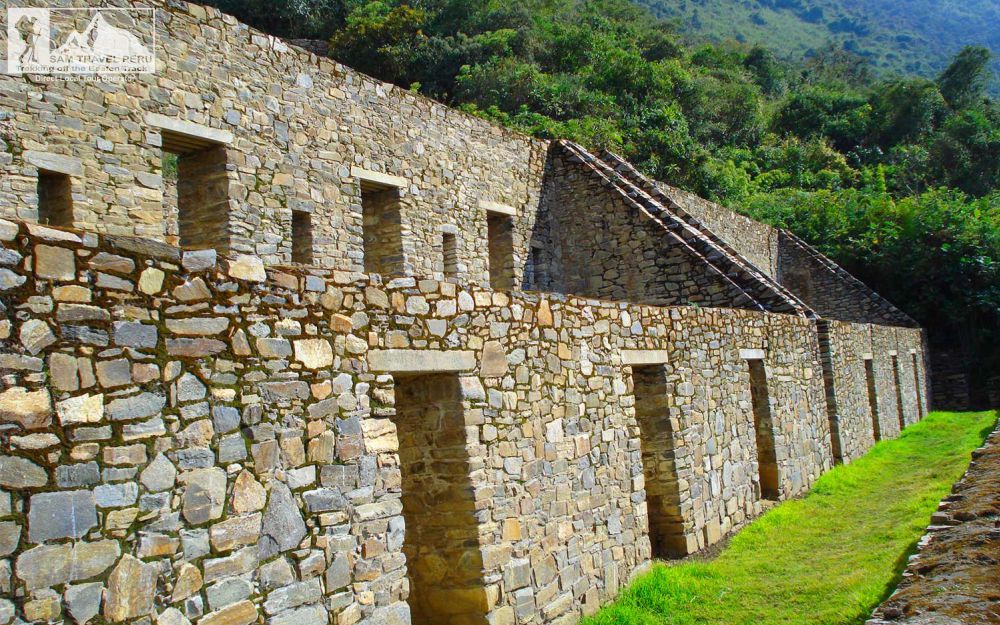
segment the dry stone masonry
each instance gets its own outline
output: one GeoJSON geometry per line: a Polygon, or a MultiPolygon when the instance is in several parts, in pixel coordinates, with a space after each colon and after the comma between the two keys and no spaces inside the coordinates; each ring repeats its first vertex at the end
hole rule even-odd
{"type": "Polygon", "coordinates": [[[163,625],[515,625],[569,624],[594,611],[655,558],[679,557],[715,544],[776,501],[801,494],[836,462],[848,462],[922,417],[928,404],[924,335],[915,323],[802,241],[643,176],[616,155],[518,135],[320,58],[199,5],[157,1],[157,71],[122,83],[0,75],[0,493],[0,622],[163,625]]]}

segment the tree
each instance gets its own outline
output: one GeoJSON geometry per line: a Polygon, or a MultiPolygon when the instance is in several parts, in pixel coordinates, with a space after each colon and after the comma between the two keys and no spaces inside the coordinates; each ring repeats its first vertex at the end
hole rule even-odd
{"type": "Polygon", "coordinates": [[[979,46],[967,46],[956,55],[947,69],[938,77],[937,82],[944,97],[953,108],[957,110],[980,106],[986,98],[987,87],[991,73],[988,65],[993,57],[989,49],[979,46]]]}

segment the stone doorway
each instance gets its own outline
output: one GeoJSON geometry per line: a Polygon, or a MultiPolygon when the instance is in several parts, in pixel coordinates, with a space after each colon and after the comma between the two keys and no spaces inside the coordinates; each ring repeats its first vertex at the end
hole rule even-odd
{"type": "Polygon", "coordinates": [[[508,290],[514,288],[515,284],[514,275],[515,271],[513,229],[514,231],[513,217],[488,210],[487,214],[489,270],[491,288],[495,290],[508,290]]]}
{"type": "Polygon", "coordinates": [[[780,499],[780,479],[776,456],[774,427],[770,404],[766,372],[763,359],[749,359],[748,363],[750,378],[750,390],[757,452],[760,492],[761,499],[776,500],[780,499]]]}
{"type": "Polygon", "coordinates": [[[403,550],[406,557],[410,587],[409,602],[413,625],[485,625],[489,608],[483,580],[483,562],[479,539],[474,492],[470,479],[470,460],[467,446],[465,416],[458,374],[433,373],[420,375],[395,376],[395,402],[402,486],[403,513],[406,527],[403,550]]]}
{"type": "Polygon", "coordinates": [[[873,360],[868,357],[865,361],[865,367],[867,391],[868,399],[872,421],[873,435],[875,442],[880,441],[882,437],[878,405],[877,390],[875,379],[873,360]]]}
{"type": "Polygon", "coordinates": [[[73,212],[72,183],[69,175],[39,169],[37,183],[38,209],[38,223],[61,227],[73,227],[73,212]]]}
{"type": "Polygon", "coordinates": [[[679,558],[689,554],[680,504],[680,494],[675,453],[674,433],[668,412],[666,375],[664,364],[632,366],[633,393],[635,398],[635,413],[641,436],[640,444],[646,491],[649,522],[649,533],[653,556],[660,558],[679,558]]]}
{"type": "Polygon", "coordinates": [[[163,129],[162,134],[164,193],[173,196],[163,198],[168,220],[175,218],[170,213],[176,210],[176,237],[171,237],[168,229],[168,240],[185,249],[215,249],[221,254],[228,253],[230,240],[229,223],[229,179],[227,150],[225,145],[163,129]]]}
{"type": "Polygon", "coordinates": [[[893,374],[893,379],[895,391],[897,412],[899,424],[900,432],[907,427],[902,396],[900,373],[898,358],[896,355],[892,355],[891,358],[893,374]]]}
{"type": "Polygon", "coordinates": [[[398,187],[379,184],[366,180],[361,180],[361,199],[363,224],[364,266],[365,273],[376,273],[385,276],[401,276],[405,274],[405,263],[403,247],[402,216],[402,203],[401,192],[398,187]]]}
{"type": "Polygon", "coordinates": [[[914,387],[916,396],[917,410],[918,421],[924,417],[924,410],[923,399],[921,391],[920,376],[917,356],[915,353],[911,353],[914,382],[914,387]]]}

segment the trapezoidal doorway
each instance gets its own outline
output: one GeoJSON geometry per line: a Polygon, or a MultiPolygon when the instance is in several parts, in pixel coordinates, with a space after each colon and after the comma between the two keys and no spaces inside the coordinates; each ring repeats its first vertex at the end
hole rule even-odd
{"type": "Polygon", "coordinates": [[[485,625],[489,608],[483,580],[483,563],[478,533],[474,493],[470,478],[469,454],[466,445],[466,426],[458,374],[433,374],[395,377],[395,401],[401,475],[403,512],[406,527],[403,549],[406,558],[410,586],[409,603],[413,625],[485,625]]]}
{"type": "Polygon", "coordinates": [[[876,386],[874,371],[874,364],[871,358],[864,359],[865,367],[867,394],[872,420],[873,437],[875,442],[879,442],[882,438],[876,386]]]}
{"type": "Polygon", "coordinates": [[[667,392],[664,365],[632,365],[632,377],[636,419],[640,429],[642,462],[646,488],[650,541],[654,557],[665,558],[676,558],[686,556],[689,552],[680,505],[680,495],[674,447],[673,428],[667,411],[667,392]]]}
{"type": "Polygon", "coordinates": [[[750,388],[757,453],[761,499],[776,500],[780,498],[780,481],[775,448],[775,436],[764,361],[757,359],[747,359],[750,376],[750,388]]]}

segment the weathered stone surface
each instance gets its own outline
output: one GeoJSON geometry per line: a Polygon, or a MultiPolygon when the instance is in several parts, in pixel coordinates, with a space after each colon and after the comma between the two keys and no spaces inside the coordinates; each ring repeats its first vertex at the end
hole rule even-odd
{"type": "Polygon", "coordinates": [[[180,610],[171,607],[163,611],[157,618],[157,625],[190,625],[190,621],[180,610]]]}
{"type": "Polygon", "coordinates": [[[496,341],[490,341],[485,344],[482,358],[481,373],[482,377],[497,377],[505,375],[508,367],[506,357],[500,343],[496,341]]]}
{"type": "Polygon", "coordinates": [[[41,389],[34,391],[30,391],[22,387],[13,387],[0,392],[0,421],[11,423],[15,423],[28,430],[43,429],[51,423],[52,408],[51,397],[48,389],[41,389]]]}
{"type": "MultiPolygon", "coordinates": [[[[326,610],[320,605],[310,605],[284,612],[273,617],[268,620],[268,625],[295,625],[305,623],[324,623],[328,622],[328,616],[326,610]]],[[[392,625],[406,625],[401,621],[391,621],[392,625]]],[[[385,623],[389,625],[390,621],[380,620],[374,620],[374,622],[381,623],[385,623]]]]}
{"type": "Polygon", "coordinates": [[[222,341],[211,339],[183,339],[167,339],[167,351],[169,355],[183,357],[194,358],[210,356],[223,352],[226,348],[226,344],[222,341]]]}
{"type": "Polygon", "coordinates": [[[94,488],[93,492],[96,504],[99,508],[118,508],[133,505],[138,497],[138,485],[133,482],[125,482],[127,483],[105,484],[101,484],[94,488]]]}
{"type": "Polygon", "coordinates": [[[205,336],[213,336],[223,332],[229,327],[229,319],[222,317],[191,317],[193,318],[175,319],[168,319],[166,323],[169,330],[176,334],[182,335],[205,336]]]}
{"type": "Polygon", "coordinates": [[[184,402],[201,400],[206,396],[207,390],[205,385],[195,376],[189,373],[185,373],[177,382],[176,393],[175,397],[178,402],[184,402]]]}
{"type": "Polygon", "coordinates": [[[145,269],[140,275],[140,278],[137,286],[141,292],[150,295],[158,294],[162,289],[165,276],[164,272],[158,269],[150,267],[145,269]]]}
{"type": "Polygon", "coordinates": [[[255,544],[260,536],[262,516],[259,512],[243,516],[235,516],[215,524],[210,529],[210,536],[213,549],[218,552],[225,552],[241,546],[255,544]]]}
{"type": "Polygon", "coordinates": [[[264,610],[269,616],[305,604],[322,601],[323,593],[319,578],[313,578],[306,581],[289,585],[271,592],[263,605],[264,610]]]}
{"type": "Polygon", "coordinates": [[[225,578],[250,573],[258,566],[259,560],[254,547],[246,547],[235,552],[231,555],[223,557],[208,559],[203,562],[203,575],[205,583],[212,583],[225,578]]]}
{"type": "Polygon", "coordinates": [[[183,302],[190,302],[203,300],[211,298],[212,293],[205,282],[201,277],[196,277],[180,285],[173,290],[173,295],[179,300],[183,302]]]}
{"type": "Polygon", "coordinates": [[[156,584],[156,567],[146,564],[126,553],[112,571],[107,580],[107,590],[103,613],[104,617],[111,621],[118,622],[147,615],[152,611],[156,584]]]}
{"type": "Polygon", "coordinates": [[[280,338],[261,338],[256,341],[258,351],[262,357],[269,358],[283,358],[292,355],[293,351],[291,343],[288,340],[280,338]]]}
{"type": "Polygon", "coordinates": [[[117,466],[126,465],[138,465],[145,464],[147,460],[146,446],[140,444],[103,448],[103,459],[106,464],[117,466]]]}
{"type": "Polygon", "coordinates": [[[0,599],[0,624],[6,625],[14,619],[16,612],[14,604],[10,601],[6,599],[0,599]]]}
{"type": "Polygon", "coordinates": [[[262,510],[266,504],[267,494],[263,486],[254,479],[253,475],[250,471],[244,470],[237,477],[234,483],[232,498],[232,508],[235,513],[240,514],[262,510]]]}
{"type": "Polygon", "coordinates": [[[17,548],[20,542],[21,532],[21,528],[19,524],[13,521],[0,521],[0,557],[5,557],[13,553],[17,548]]]}
{"type": "Polygon", "coordinates": [[[65,426],[70,425],[94,423],[100,423],[104,417],[104,394],[98,394],[92,395],[86,394],[59,401],[55,407],[61,424],[65,426]]]}
{"type": "Polygon", "coordinates": [[[201,572],[199,568],[189,563],[185,562],[180,565],[177,569],[174,587],[171,597],[172,602],[180,601],[200,591],[203,585],[203,580],[201,572]]]}
{"type": "Polygon", "coordinates": [[[29,538],[31,542],[38,543],[61,538],[81,538],[92,528],[97,525],[97,518],[94,494],[85,490],[35,494],[31,497],[28,520],[29,538]]]}
{"type": "Polygon", "coordinates": [[[160,492],[173,488],[176,477],[176,469],[173,464],[163,453],[159,453],[147,467],[140,473],[140,480],[144,487],[151,492],[160,492]]]}
{"type": "Polygon", "coordinates": [[[56,481],[58,486],[62,488],[76,488],[96,485],[101,481],[100,468],[96,462],[85,462],[87,463],[70,464],[66,464],[56,467],[56,481]]]}
{"type": "Polygon", "coordinates": [[[0,455],[0,486],[14,490],[30,488],[38,488],[44,486],[48,483],[48,474],[44,469],[27,459],[18,457],[0,455]]]}
{"type": "Polygon", "coordinates": [[[182,264],[184,268],[191,272],[196,272],[208,270],[215,267],[217,260],[217,252],[213,249],[205,249],[203,250],[195,250],[185,251],[182,256],[182,264]]]}
{"type": "Polygon", "coordinates": [[[74,391],[79,390],[80,386],[79,365],[76,357],[58,352],[52,352],[48,358],[50,378],[52,386],[61,391],[74,391]]]}
{"type": "Polygon", "coordinates": [[[299,509],[288,487],[280,482],[273,482],[264,513],[261,537],[259,544],[258,557],[262,560],[267,559],[278,553],[297,548],[306,533],[306,528],[299,509]]]}
{"type": "Polygon", "coordinates": [[[146,348],[151,349],[156,347],[158,339],[158,331],[155,325],[134,322],[118,321],[113,324],[113,332],[115,345],[137,348],[146,348]]]}
{"type": "Polygon", "coordinates": [[[324,488],[305,492],[303,496],[308,511],[312,514],[337,510],[343,510],[347,508],[347,502],[345,497],[337,490],[324,488]]]}
{"type": "Polygon", "coordinates": [[[131,362],[127,359],[122,358],[113,360],[96,362],[96,373],[98,381],[103,388],[114,388],[128,385],[132,383],[131,362]]]}
{"type": "Polygon", "coordinates": [[[117,541],[109,540],[102,540],[94,542],[80,542],[73,544],[43,545],[23,552],[17,559],[15,570],[16,576],[24,582],[28,590],[50,587],[74,581],[86,579],[99,575],[112,566],[118,559],[121,552],[117,541]]]}
{"type": "Polygon", "coordinates": [[[166,404],[166,397],[155,393],[144,392],[136,395],[120,399],[115,399],[108,403],[106,408],[108,416],[112,421],[134,420],[147,418],[159,414],[166,404]]]}
{"type": "Polygon", "coordinates": [[[252,256],[240,255],[230,262],[228,273],[230,277],[251,282],[266,282],[267,276],[263,263],[260,258],[252,256]]]}
{"type": "Polygon", "coordinates": [[[6,268],[0,268],[0,291],[6,291],[14,289],[20,286],[26,282],[27,278],[12,271],[6,268]]]}
{"type": "Polygon", "coordinates": [[[239,577],[231,577],[220,581],[207,588],[205,593],[208,599],[209,610],[218,610],[225,607],[247,599],[253,594],[254,586],[248,581],[239,577]]]}
{"type": "Polygon", "coordinates": [[[90,268],[96,271],[124,274],[131,274],[135,268],[135,263],[131,259],[117,255],[104,252],[100,252],[87,262],[90,268]]]}
{"type": "Polygon", "coordinates": [[[191,471],[181,476],[181,482],[185,484],[182,506],[182,512],[185,519],[190,523],[195,525],[219,518],[222,514],[225,501],[227,480],[225,471],[219,468],[213,467],[191,471]]]}
{"type": "Polygon", "coordinates": [[[46,590],[36,593],[33,598],[24,602],[23,609],[25,618],[30,622],[49,622],[54,621],[60,617],[60,598],[55,592],[46,590]]]}
{"type": "Polygon", "coordinates": [[[37,319],[31,319],[22,324],[19,333],[19,338],[25,349],[32,355],[36,355],[55,343],[57,339],[50,326],[45,321],[37,319]]]}
{"type": "Polygon", "coordinates": [[[309,369],[319,369],[331,366],[333,363],[333,351],[329,341],[322,339],[303,339],[294,342],[295,359],[309,369]]]}
{"type": "Polygon", "coordinates": [[[35,272],[38,277],[55,280],[75,280],[76,274],[75,253],[70,249],[45,245],[36,245],[34,249],[35,257],[35,272]]]}
{"type": "Polygon", "coordinates": [[[84,625],[99,614],[104,588],[100,582],[67,586],[63,596],[65,605],[68,613],[78,625],[84,625]]]}
{"type": "Polygon", "coordinates": [[[249,625],[257,621],[258,613],[256,607],[249,601],[242,601],[212,613],[207,614],[199,621],[199,625],[249,625]]]}

